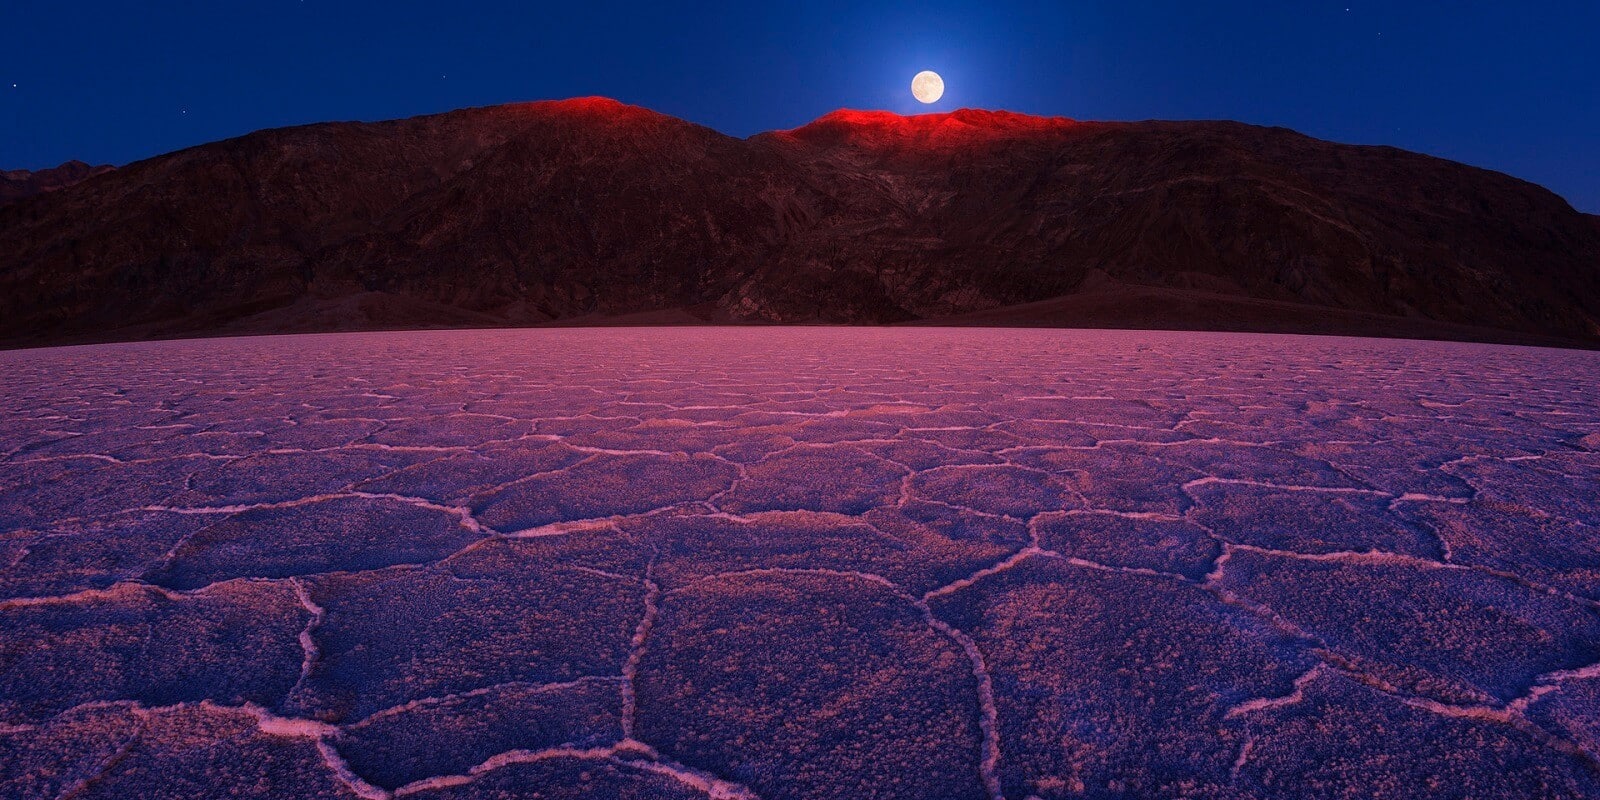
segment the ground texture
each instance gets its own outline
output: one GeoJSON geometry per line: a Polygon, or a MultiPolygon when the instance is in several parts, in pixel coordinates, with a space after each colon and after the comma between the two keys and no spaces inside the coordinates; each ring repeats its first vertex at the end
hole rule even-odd
{"type": "Polygon", "coordinates": [[[374,334],[199,341],[0,353],[0,796],[19,798],[365,797],[474,798],[1142,798],[1595,797],[1600,791],[1600,359],[1589,352],[1271,336],[993,330],[682,329],[374,334]]]}

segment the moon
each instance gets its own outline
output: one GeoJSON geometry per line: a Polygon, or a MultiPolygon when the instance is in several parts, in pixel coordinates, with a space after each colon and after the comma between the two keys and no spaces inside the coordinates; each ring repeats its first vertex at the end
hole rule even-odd
{"type": "Polygon", "coordinates": [[[944,92],[944,82],[938,74],[930,70],[926,70],[916,74],[911,83],[912,93],[917,100],[925,104],[931,104],[939,100],[944,92]]]}

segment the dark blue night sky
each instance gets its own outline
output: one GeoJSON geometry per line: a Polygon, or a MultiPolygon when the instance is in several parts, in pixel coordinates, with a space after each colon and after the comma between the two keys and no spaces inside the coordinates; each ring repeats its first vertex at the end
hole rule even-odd
{"type": "Polygon", "coordinates": [[[974,106],[1094,119],[1225,118],[1285,126],[1338,141],[1391,144],[1497,169],[1550,186],[1584,210],[1600,213],[1600,2],[1133,2],[699,3],[680,8],[657,2],[504,3],[325,0],[154,2],[12,0],[0,4],[0,168],[39,168],[70,159],[120,163],[265,127],[338,119],[381,119],[513,101],[604,94],[740,135],[798,125],[837,107],[925,111],[909,97],[908,81],[921,68],[942,72],[949,90],[932,111],[974,106]]]}

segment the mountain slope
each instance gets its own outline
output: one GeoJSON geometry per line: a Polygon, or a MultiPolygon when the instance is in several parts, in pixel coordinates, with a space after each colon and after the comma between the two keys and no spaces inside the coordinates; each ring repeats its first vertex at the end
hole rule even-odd
{"type": "Polygon", "coordinates": [[[93,166],[81,161],[72,160],[55,167],[36,171],[24,170],[0,171],[0,205],[49,191],[65,188],[114,169],[110,165],[93,166]]]}
{"type": "Polygon", "coordinates": [[[801,128],[740,139],[616,101],[589,98],[477,109],[375,124],[338,123],[265,131],[140,162],[89,182],[0,207],[0,340],[17,343],[227,332],[514,324],[666,317],[714,321],[887,323],[921,320],[1000,321],[1007,307],[1054,308],[1049,324],[1116,324],[1117,319],[1079,319],[1085,303],[1036,304],[1068,296],[1128,291],[1159,306],[1129,317],[1128,325],[1160,325],[1162,298],[1173,298],[1173,327],[1325,331],[1322,312],[1343,320],[1384,319],[1374,333],[1475,338],[1542,337],[1600,343],[1600,226],[1545,189],[1499,174],[1388,148],[1339,146],[1284,130],[1208,122],[1093,123],[973,110],[908,118],[879,112],[836,112],[801,128]]]}

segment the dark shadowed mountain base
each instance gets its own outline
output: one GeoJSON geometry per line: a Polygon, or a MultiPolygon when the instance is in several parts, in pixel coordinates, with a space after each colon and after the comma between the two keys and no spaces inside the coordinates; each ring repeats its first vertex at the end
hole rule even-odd
{"type": "Polygon", "coordinates": [[[165,155],[0,206],[0,346],[266,332],[525,326],[657,319],[739,323],[973,323],[1280,331],[1595,345],[1600,342],[1600,226],[1554,194],[1508,176],[1390,148],[1340,145],[1286,131],[1225,122],[1087,122],[976,110],[913,117],[839,110],[801,128],[740,139],[640,108],[590,98],[466,110],[394,122],[325,124],[267,131],[165,155]]]}
{"type": "Polygon", "coordinates": [[[0,450],[0,795],[9,798],[765,798],[769,800],[1165,798],[1594,798],[1600,786],[1600,353],[1477,345],[1229,334],[799,328],[382,333],[248,338],[16,351],[0,354],[6,384],[0,450]]]}

